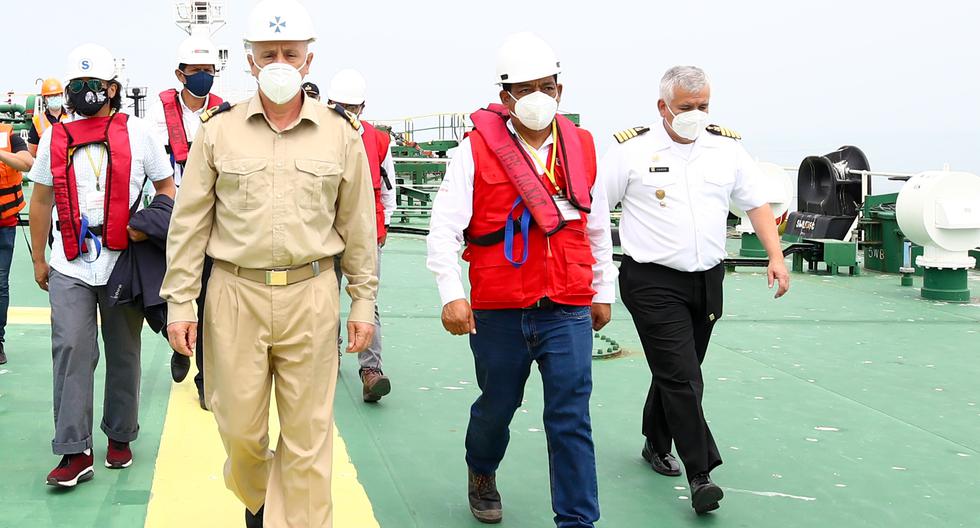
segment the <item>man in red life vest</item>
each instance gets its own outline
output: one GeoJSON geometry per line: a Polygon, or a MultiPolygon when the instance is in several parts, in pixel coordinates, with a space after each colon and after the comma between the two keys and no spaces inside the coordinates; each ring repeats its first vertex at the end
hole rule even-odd
{"type": "MultiPolygon", "coordinates": [[[[327,92],[328,104],[347,113],[347,117],[357,124],[370,165],[375,196],[375,215],[378,237],[378,269],[375,273],[380,277],[381,252],[386,240],[388,227],[396,206],[395,171],[390,149],[390,135],[358,119],[365,107],[366,93],[366,81],[360,73],[350,68],[337,73],[332,79],[327,92]]],[[[391,391],[390,379],[382,372],[382,344],[381,327],[377,303],[375,309],[375,333],[369,348],[357,355],[360,366],[359,374],[362,381],[363,400],[370,403],[377,402],[391,391]]],[[[335,269],[339,280],[340,272],[338,259],[335,269]]]]}
{"type": "MultiPolygon", "coordinates": [[[[184,86],[180,91],[171,88],[160,93],[148,111],[148,119],[155,127],[169,154],[174,171],[174,181],[179,189],[191,144],[201,123],[208,118],[206,111],[221,105],[224,101],[211,91],[219,62],[218,49],[206,36],[192,35],[184,40],[178,48],[176,78],[184,86]]],[[[199,325],[195,360],[198,372],[194,379],[197,388],[201,409],[207,409],[204,393],[204,380],[203,325],[199,325]]],[[[174,351],[171,360],[171,368],[173,379],[178,382],[183,381],[190,369],[190,358],[174,351]]],[[[207,286],[213,264],[211,258],[205,258],[201,295],[197,301],[199,321],[203,316],[207,286]]]]}
{"type": "Polygon", "coordinates": [[[33,248],[45,248],[52,226],[54,235],[49,266],[44,250],[33,252],[35,280],[50,296],[54,394],[55,434],[51,449],[63,459],[47,476],[48,485],[69,488],[94,477],[92,424],[94,372],[99,359],[98,327],[105,347],[105,398],[101,428],[108,438],[105,466],[112,469],[127,468],[134,462],[130,444],[138,436],[141,337],[143,318],[141,307],[130,304],[112,305],[106,285],[121,252],[133,241],[146,241],[147,235],[129,228],[129,217],[139,207],[141,189],[148,179],[157,193],[174,197],[172,171],[163,147],[148,122],[120,113],[123,89],[115,77],[114,58],[103,46],[84,44],[69,54],[67,97],[76,116],[71,122],[57,122],[41,136],[30,180],[34,182],[30,208],[30,227],[33,248]],[[52,223],[52,207],[57,219],[52,223]]]}
{"type": "Polygon", "coordinates": [[[500,102],[471,115],[475,128],[455,153],[433,207],[428,246],[428,268],[435,273],[443,305],[442,323],[453,335],[469,335],[481,394],[472,407],[466,439],[470,510],[481,523],[496,523],[502,519],[501,499],[495,484],[495,472],[508,446],[510,421],[522,402],[525,383],[536,360],[544,385],[544,418],[551,473],[551,491],[556,527],[593,527],[599,516],[595,462],[590,419],[592,331],[602,328],[610,319],[617,271],[612,261],[608,206],[601,186],[595,186],[596,168],[594,143],[590,134],[556,113],[563,90],[557,79],[561,67],[551,46],[529,32],[511,36],[497,54],[497,71],[500,102]],[[466,300],[457,254],[464,239],[467,245],[462,258],[469,262],[470,302],[466,300]]]}

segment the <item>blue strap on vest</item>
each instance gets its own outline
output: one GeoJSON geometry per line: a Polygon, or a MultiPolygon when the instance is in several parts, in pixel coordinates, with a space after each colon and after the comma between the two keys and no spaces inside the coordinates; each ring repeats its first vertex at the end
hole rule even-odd
{"type": "Polygon", "coordinates": [[[86,239],[91,238],[94,242],[96,253],[96,257],[94,260],[85,262],[93,262],[98,259],[101,254],[102,245],[99,239],[89,228],[89,222],[86,216],[82,214],[81,224],[79,234],[79,251],[80,255],[85,253],[86,245],[86,239]]]}
{"type": "Polygon", "coordinates": [[[508,215],[508,220],[505,227],[504,240],[504,252],[506,260],[516,268],[521,266],[528,260],[529,236],[529,230],[531,222],[531,213],[529,209],[525,207],[521,215],[519,222],[523,242],[522,259],[518,262],[514,260],[513,255],[514,233],[514,222],[509,220],[513,217],[514,210],[522,203],[522,198],[519,196],[515,201],[508,215]]]}

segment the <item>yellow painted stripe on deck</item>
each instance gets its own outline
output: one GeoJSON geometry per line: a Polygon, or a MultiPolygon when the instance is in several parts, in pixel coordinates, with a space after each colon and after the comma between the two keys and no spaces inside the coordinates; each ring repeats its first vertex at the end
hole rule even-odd
{"type": "Polygon", "coordinates": [[[51,311],[49,307],[10,307],[8,311],[8,324],[41,325],[50,325],[50,315],[51,311]]]}
{"type": "MultiPolygon", "coordinates": [[[[149,503],[145,528],[172,528],[176,526],[188,526],[218,528],[243,526],[244,521],[244,508],[224,484],[222,471],[225,455],[212,414],[199,409],[195,384],[189,380],[172,387],[149,503]]],[[[345,444],[335,428],[332,489],[334,506],[334,528],[380,528],[365,490],[357,480],[357,473],[347,453],[345,444]]],[[[278,418],[273,400],[270,419],[270,439],[278,438],[278,418]]]]}

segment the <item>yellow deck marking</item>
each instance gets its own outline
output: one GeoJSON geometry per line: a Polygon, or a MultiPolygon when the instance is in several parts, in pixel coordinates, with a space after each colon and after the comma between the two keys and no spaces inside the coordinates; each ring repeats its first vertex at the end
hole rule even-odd
{"type": "MultiPolygon", "coordinates": [[[[222,469],[225,455],[212,414],[199,409],[195,387],[191,379],[172,387],[152,488],[145,528],[171,528],[177,526],[188,526],[213,528],[240,527],[244,522],[244,508],[224,484],[222,469]]],[[[332,490],[334,505],[334,528],[380,528],[365,490],[358,481],[356,471],[349,458],[344,442],[335,429],[332,490]]],[[[270,419],[270,439],[278,438],[278,418],[273,400],[270,419]]]]}
{"type": "Polygon", "coordinates": [[[50,308],[46,307],[10,307],[8,311],[8,324],[41,325],[50,325],[50,308]]]}

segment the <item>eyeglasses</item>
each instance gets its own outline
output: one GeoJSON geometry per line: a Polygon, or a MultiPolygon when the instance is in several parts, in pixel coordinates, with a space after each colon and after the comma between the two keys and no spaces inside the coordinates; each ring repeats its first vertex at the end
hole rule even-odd
{"type": "Polygon", "coordinates": [[[79,79],[76,79],[69,82],[68,89],[71,93],[78,93],[82,91],[86,85],[91,91],[100,91],[103,87],[103,81],[98,79],[83,80],[79,79]]]}

